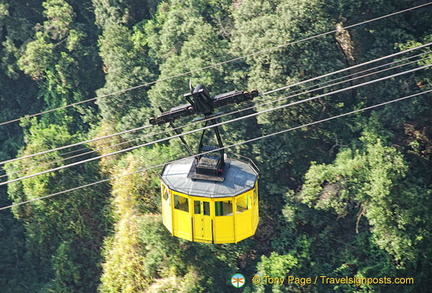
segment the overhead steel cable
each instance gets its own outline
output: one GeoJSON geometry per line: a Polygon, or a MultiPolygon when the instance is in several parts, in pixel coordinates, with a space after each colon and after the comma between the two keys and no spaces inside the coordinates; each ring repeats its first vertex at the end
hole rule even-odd
{"type": "MultiPolygon", "coordinates": [[[[253,107],[242,109],[242,111],[264,106],[274,103],[300,96],[302,95],[311,93],[331,87],[345,83],[354,81],[368,77],[391,70],[404,66],[414,64],[418,62],[423,60],[427,60],[432,58],[432,56],[428,56],[430,57],[423,58],[419,60],[415,60],[398,66],[384,69],[366,74],[352,78],[347,79],[319,87],[315,87],[322,84],[326,84],[328,82],[325,82],[312,86],[312,88],[305,92],[299,91],[287,97],[279,98],[275,99],[259,104],[253,106],[253,107]]],[[[360,73],[355,73],[348,76],[356,75],[360,73]]],[[[337,78],[331,81],[339,80],[337,78]]],[[[237,112],[239,111],[241,110],[237,110],[237,112]]],[[[364,70],[367,71],[369,70],[364,70]]]]}
{"type": "MultiPolygon", "coordinates": [[[[337,115],[330,117],[283,130],[240,142],[210,151],[204,152],[196,155],[204,155],[223,149],[227,149],[241,145],[255,142],[259,140],[268,138],[290,132],[299,129],[308,127],[333,120],[343,117],[358,113],[380,107],[426,94],[432,92],[432,90],[418,92],[418,93],[388,101],[337,115]]],[[[0,211],[37,201],[42,200],[63,194],[75,191],[92,186],[139,173],[142,173],[156,168],[160,168],[167,164],[175,162],[177,160],[173,160],[162,164],[155,165],[117,176],[90,183],[47,195],[1,207],[0,206],[0,211]]],[[[183,157],[183,159],[196,157],[194,156],[189,156],[187,157],[183,157]]]]}
{"type": "MultiPolygon", "coordinates": [[[[287,97],[272,101],[263,103],[263,104],[258,105],[256,106],[260,106],[268,104],[274,102],[279,101],[290,98],[308,93],[325,88],[326,87],[322,87],[320,88],[314,89],[306,92],[293,95],[287,97]]],[[[247,108],[245,109],[234,111],[232,112],[238,112],[242,111],[247,110],[247,108]]],[[[38,167],[46,165],[48,165],[51,163],[47,163],[37,166],[38,167]]],[[[163,131],[156,134],[156,135],[165,133],[167,131],[163,131]]],[[[347,82],[353,80],[351,79],[349,80],[344,81],[342,82],[347,82]]],[[[63,159],[55,161],[56,162],[63,161],[63,159]]],[[[68,164],[67,166],[59,167],[60,168],[64,168],[68,166],[69,166],[68,164]]],[[[365,74],[364,76],[360,76],[359,78],[362,78],[366,76],[365,74]]],[[[301,101],[297,101],[300,103],[304,102],[303,101],[302,99],[301,101]]],[[[73,164],[80,164],[80,162],[77,162],[73,164]]],[[[230,123],[232,121],[227,121],[227,123],[230,123]]],[[[86,154],[93,152],[92,150],[91,152],[87,152],[86,154]]],[[[334,84],[333,84],[329,86],[331,86],[336,85],[334,84]]],[[[118,152],[122,152],[123,150],[118,151],[118,152]]],[[[241,118],[237,118],[237,120],[239,119],[243,119],[241,118]]],[[[150,144],[152,144],[152,142],[147,143],[150,144]]],[[[129,149],[125,149],[124,151],[126,151],[129,149]]],[[[72,156],[75,157],[80,156],[78,155],[76,156],[72,156]]],[[[341,82],[337,83],[336,84],[340,84],[341,82]]],[[[259,112],[258,114],[262,113],[263,112],[259,112]]],[[[177,129],[181,128],[182,127],[178,127],[177,129]]],[[[362,86],[361,84],[358,86],[362,86]]],[[[219,116],[223,116],[225,115],[221,115],[219,116]]],[[[108,156],[111,154],[107,154],[108,156]]],[[[270,111],[272,110],[271,108],[270,111]]],[[[224,114],[227,115],[229,114],[224,114]]],[[[20,172],[15,172],[18,173],[20,172]]]]}
{"type": "Polygon", "coordinates": [[[412,48],[392,54],[388,55],[359,64],[348,67],[329,73],[316,77],[285,86],[277,89],[266,92],[265,94],[269,94],[296,86],[319,79],[336,74],[341,73],[355,69],[366,65],[384,60],[388,58],[396,57],[397,56],[419,49],[427,47],[432,45],[432,42],[429,42],[429,43],[412,48]]]}
{"type": "MultiPolygon", "coordinates": [[[[52,109],[10,120],[2,122],[0,122],[0,126],[20,121],[24,119],[36,117],[59,110],[77,106],[86,103],[116,95],[126,93],[141,88],[150,86],[159,82],[165,81],[189,75],[201,71],[217,67],[222,65],[241,60],[258,55],[270,52],[289,46],[301,43],[337,32],[337,30],[335,29],[330,31],[307,37],[300,40],[290,42],[272,47],[235,58],[216,63],[200,68],[179,74],[167,77],[162,79],[149,82],[113,92],[108,94],[102,95],[81,101],[62,106],[52,109]]],[[[432,2],[428,2],[423,4],[402,10],[371,19],[344,27],[342,29],[349,29],[366,24],[407,12],[423,8],[432,4],[432,2]]]]}
{"type": "MultiPolygon", "coordinates": [[[[215,119],[253,109],[260,107],[306,94],[313,93],[313,92],[338,85],[367,77],[405,66],[432,58],[432,56],[426,57],[388,68],[377,71],[371,72],[370,71],[395,64],[428,54],[432,52],[425,52],[403,59],[384,64],[358,72],[353,73],[346,76],[341,77],[310,86],[304,90],[299,90],[287,97],[271,100],[260,104],[256,104],[252,106],[246,107],[225,113],[206,119],[186,124],[188,125],[205,122],[211,119],[215,119]],[[345,78],[357,75],[361,76],[343,80],[345,78]],[[364,72],[370,72],[367,74],[361,75],[364,72]],[[323,84],[327,84],[328,85],[318,87],[323,84]],[[329,84],[329,83],[336,81],[338,82],[329,84]]],[[[121,145],[127,144],[144,139],[145,138],[164,134],[171,131],[173,129],[168,129],[160,132],[147,134],[142,137],[137,138],[112,145],[74,155],[45,163],[32,167],[13,172],[8,174],[0,175],[0,178],[17,174],[41,167],[58,163],[68,160],[95,153],[99,151],[117,147],[121,145]]],[[[181,130],[184,126],[174,127],[174,130],[181,130]]],[[[63,152],[62,156],[66,154],[63,152]]]]}
{"type": "Polygon", "coordinates": [[[37,156],[47,154],[52,152],[61,150],[65,149],[84,144],[86,144],[100,140],[105,139],[124,134],[136,131],[141,130],[152,127],[154,125],[147,125],[133,129],[120,132],[108,135],[87,140],[71,144],[64,146],[59,147],[44,151],[28,155],[12,159],[7,160],[0,162],[0,165],[24,159],[31,158],[35,156],[37,156]]]}
{"type": "Polygon", "coordinates": [[[156,140],[139,145],[116,151],[77,162],[72,163],[36,173],[13,179],[0,183],[0,186],[19,181],[37,176],[75,166],[100,159],[106,157],[137,149],[146,146],[170,140],[170,139],[180,137],[200,131],[205,130],[230,123],[252,117],[293,106],[320,98],[325,97],[363,86],[371,84],[406,74],[415,72],[424,69],[432,67],[432,64],[429,64],[405,71],[359,84],[315,96],[298,101],[264,110],[226,121],[217,123],[183,133],[173,135],[169,137],[156,140]]]}
{"type": "MultiPolygon", "coordinates": [[[[419,49],[432,45],[432,42],[426,44],[415,47],[381,57],[371,60],[365,62],[357,65],[338,70],[305,80],[300,81],[283,87],[266,92],[260,95],[266,95],[271,94],[275,92],[284,90],[313,81],[336,74],[342,73],[357,68],[377,62],[390,58],[395,57],[419,49]]],[[[115,136],[137,131],[145,129],[154,126],[152,125],[147,125],[140,127],[104,136],[79,142],[64,146],[40,152],[12,159],[7,160],[0,162],[0,165],[7,163],[29,158],[36,156],[47,154],[52,152],[69,148],[80,145],[81,144],[85,144],[104,139],[111,138],[115,136]]]]}

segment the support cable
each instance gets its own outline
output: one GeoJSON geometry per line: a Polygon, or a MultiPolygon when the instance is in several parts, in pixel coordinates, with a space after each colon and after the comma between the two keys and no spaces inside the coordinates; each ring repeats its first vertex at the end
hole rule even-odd
{"type": "MultiPolygon", "coordinates": [[[[192,125],[209,121],[211,119],[216,119],[230,115],[247,111],[270,104],[289,99],[302,95],[308,94],[313,92],[335,86],[340,84],[349,82],[364,78],[373,75],[404,66],[427,60],[432,58],[432,56],[416,60],[393,67],[388,68],[366,74],[353,78],[345,80],[319,87],[320,85],[343,79],[350,76],[358,75],[365,72],[369,72],[375,69],[387,66],[411,59],[419,56],[432,53],[430,52],[426,52],[401,60],[395,61],[369,69],[342,77],[337,78],[332,80],[313,85],[307,88],[307,91],[297,90],[290,96],[272,100],[235,110],[198,121],[186,124],[188,125],[192,125]]],[[[137,138],[93,150],[62,158],[58,160],[48,162],[37,166],[16,171],[8,174],[0,175],[0,178],[24,172],[44,166],[50,165],[72,159],[98,152],[104,150],[113,148],[141,140],[145,138],[164,134],[172,130],[176,131],[176,134],[180,134],[180,130],[185,126],[174,127],[176,126],[171,125],[172,129],[167,129],[160,132],[147,134],[142,137],[137,138]]],[[[190,154],[194,154],[190,147],[187,147],[190,154]]],[[[180,140],[184,137],[180,136],[180,140]]],[[[80,149],[84,151],[88,149],[80,149]]],[[[66,153],[61,154],[65,155],[66,153]]]]}
{"type": "Polygon", "coordinates": [[[355,85],[319,95],[276,107],[247,115],[211,125],[168,137],[149,142],[139,145],[116,151],[77,162],[72,163],[36,173],[3,182],[0,183],[0,186],[25,179],[52,172],[57,171],[106,157],[137,149],[146,146],[166,141],[171,139],[190,134],[200,131],[223,125],[248,118],[253,117],[273,111],[282,109],[320,98],[325,97],[342,92],[378,82],[399,76],[409,73],[412,73],[427,68],[432,67],[432,63],[409,70],[373,80],[365,82],[364,83],[355,85]]]}
{"type": "MultiPolygon", "coordinates": [[[[293,84],[269,91],[260,95],[266,95],[271,94],[275,92],[288,89],[292,87],[304,84],[308,82],[314,81],[321,78],[327,77],[333,74],[341,73],[347,71],[376,62],[381,61],[385,59],[393,57],[419,49],[432,45],[432,42],[426,44],[392,54],[377,58],[357,65],[339,70],[316,77],[298,82],[293,84]]],[[[87,140],[48,150],[24,156],[3,161],[0,162],[0,166],[1,165],[19,160],[30,158],[36,156],[47,154],[51,152],[57,151],[77,146],[81,144],[85,144],[100,140],[102,139],[111,138],[115,136],[133,132],[146,129],[154,125],[146,125],[141,127],[140,127],[116,133],[109,135],[87,140]]]]}
{"type": "MultiPolygon", "coordinates": [[[[45,111],[6,121],[0,123],[0,126],[20,121],[23,119],[32,118],[59,110],[77,106],[82,104],[109,97],[115,95],[122,94],[141,88],[150,86],[159,82],[165,81],[189,75],[201,71],[217,67],[226,64],[258,55],[274,51],[278,49],[297,44],[334,33],[338,31],[335,29],[330,31],[307,37],[303,39],[286,43],[252,53],[221,62],[216,63],[197,69],[158,80],[153,81],[142,84],[96,97],[73,103],[45,111]]],[[[420,5],[409,8],[385,15],[343,27],[343,29],[349,29],[366,24],[390,17],[410,11],[426,7],[432,4],[432,2],[428,2],[420,5]]]]}
{"type": "MultiPolygon", "coordinates": [[[[327,118],[308,123],[298,126],[287,129],[258,137],[223,147],[223,149],[226,149],[241,145],[250,143],[255,142],[259,140],[269,138],[278,135],[293,131],[299,129],[304,128],[322,123],[350,115],[380,107],[404,100],[416,97],[424,94],[431,93],[432,90],[428,90],[422,92],[399,98],[367,107],[348,112],[327,118]]],[[[59,195],[71,192],[96,185],[102,183],[128,176],[139,173],[145,172],[156,168],[160,168],[167,164],[175,162],[173,160],[163,164],[156,165],[118,176],[113,177],[87,184],[78,186],[73,188],[54,193],[36,198],[21,202],[1,207],[0,206],[0,211],[16,207],[33,202],[53,197],[59,195]]],[[[197,155],[205,155],[214,151],[215,150],[204,152],[197,155]]],[[[182,158],[191,158],[195,156],[191,156],[187,157],[182,158]]]]}

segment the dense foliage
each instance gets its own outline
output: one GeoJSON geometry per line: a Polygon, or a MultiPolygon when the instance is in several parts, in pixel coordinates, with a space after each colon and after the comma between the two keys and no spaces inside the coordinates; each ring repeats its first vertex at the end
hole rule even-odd
{"type": "MultiPolygon", "coordinates": [[[[260,224],[255,236],[237,244],[213,245],[194,243],[171,237],[161,222],[157,169],[140,172],[145,168],[187,155],[180,141],[174,140],[62,169],[66,165],[161,137],[148,135],[155,129],[137,131],[37,156],[31,154],[147,125],[150,117],[165,109],[184,103],[183,94],[189,90],[189,82],[203,84],[214,94],[229,91],[258,89],[262,93],[426,43],[432,41],[432,5],[348,29],[344,27],[424,3],[410,0],[274,0],[170,1],[102,0],[48,0],[42,1],[0,0],[0,123],[42,111],[49,113],[0,126],[0,161],[10,161],[1,166],[0,178],[10,180],[25,176],[30,177],[0,187],[0,206],[22,202],[98,181],[102,183],[30,203],[0,212],[0,289],[6,292],[241,292],[230,285],[230,276],[239,271],[247,277],[243,292],[425,292],[432,287],[432,119],[430,94],[235,147],[228,150],[254,159],[260,167],[260,224]],[[370,284],[283,284],[252,284],[252,276],[301,277],[415,278],[414,284],[404,285],[370,284]],[[334,32],[302,42],[296,41],[334,30],[334,32]],[[60,170],[31,177],[55,166],[60,170]],[[95,97],[95,101],[79,103],[95,97]],[[9,160],[24,156],[23,160],[9,160]]],[[[328,81],[335,76],[256,98],[249,114],[287,103],[286,98],[265,106],[261,103],[310,89],[314,90],[293,99],[298,100],[322,94],[320,99],[223,125],[223,137],[226,145],[279,131],[429,89],[432,77],[428,69],[326,96],[330,92],[372,80],[368,77],[315,90],[313,85],[328,81]]],[[[432,63],[430,58],[403,68],[410,69],[432,63]]],[[[198,134],[185,137],[194,148],[198,134]]],[[[335,77],[358,73],[359,69],[352,69],[335,77]]],[[[397,71],[390,71],[377,76],[384,77],[397,71]]],[[[425,48],[412,54],[429,51],[425,48]]],[[[186,125],[184,131],[194,128],[186,125]]]]}

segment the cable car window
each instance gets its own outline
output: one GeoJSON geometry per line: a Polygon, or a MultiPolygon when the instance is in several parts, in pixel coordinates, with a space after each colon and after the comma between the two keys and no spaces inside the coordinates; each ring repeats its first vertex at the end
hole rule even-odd
{"type": "Polygon", "coordinates": [[[168,188],[163,185],[162,186],[162,195],[164,199],[168,201],[170,196],[170,194],[168,188]]]}
{"type": "Polygon", "coordinates": [[[180,210],[184,211],[189,212],[188,201],[188,199],[182,196],[175,194],[174,197],[174,208],[180,210]]]}
{"type": "Polygon", "coordinates": [[[210,214],[210,203],[205,201],[194,201],[194,214],[201,214],[201,211],[203,211],[203,214],[209,216],[210,214]],[[201,204],[202,202],[202,206],[201,208],[201,204]]]}
{"type": "Polygon", "coordinates": [[[240,213],[248,210],[249,208],[249,197],[247,193],[246,195],[242,196],[238,199],[237,200],[237,213],[240,213]]]}
{"type": "Polygon", "coordinates": [[[200,201],[194,201],[194,214],[201,214],[201,208],[200,201]]]}
{"type": "Polygon", "coordinates": [[[205,202],[204,200],[203,205],[203,207],[204,215],[208,215],[209,217],[210,213],[210,204],[209,202],[205,202]]]}
{"type": "Polygon", "coordinates": [[[221,216],[232,215],[233,211],[232,201],[216,201],[215,204],[215,210],[216,216],[221,216]]]}

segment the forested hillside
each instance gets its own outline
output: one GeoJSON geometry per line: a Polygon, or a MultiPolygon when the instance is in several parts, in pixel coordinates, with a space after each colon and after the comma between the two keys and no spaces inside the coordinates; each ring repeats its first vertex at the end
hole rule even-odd
{"type": "MultiPolygon", "coordinates": [[[[224,0],[220,1],[190,0],[83,0],[0,0],[0,207],[15,206],[0,210],[0,291],[5,293],[38,292],[428,292],[432,286],[432,118],[431,82],[432,6],[421,0],[224,0]],[[236,244],[201,244],[172,237],[161,221],[159,173],[162,164],[189,155],[178,138],[152,143],[175,133],[167,126],[149,126],[149,118],[160,113],[159,108],[167,109],[186,103],[183,95],[188,92],[190,83],[203,84],[215,95],[233,90],[259,90],[260,94],[252,103],[224,108],[222,135],[225,145],[238,144],[225,151],[254,159],[260,169],[259,190],[260,223],[254,236],[236,244]],[[284,281],[283,285],[265,283],[265,276],[311,278],[312,284],[284,281]],[[245,284],[241,289],[232,287],[231,278],[238,271],[246,277],[245,284]],[[373,284],[344,284],[342,278],[369,278],[373,284]],[[410,284],[388,284],[388,280],[403,280],[410,284]],[[406,99],[377,107],[376,105],[406,97],[406,99]],[[350,111],[358,112],[335,119],[331,118],[350,111]],[[262,282],[251,282],[255,275],[262,282]]],[[[185,118],[175,122],[186,132],[203,126],[185,118]]],[[[184,137],[190,145],[197,149],[198,132],[184,137]]]]}

